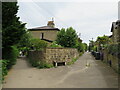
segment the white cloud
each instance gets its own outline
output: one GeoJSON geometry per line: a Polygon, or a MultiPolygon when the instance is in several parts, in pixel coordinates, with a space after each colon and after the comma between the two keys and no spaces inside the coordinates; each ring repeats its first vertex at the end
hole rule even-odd
{"type": "MultiPolygon", "coordinates": [[[[77,31],[77,32],[81,33],[82,36],[80,37],[86,42],[88,42],[91,37],[95,38],[99,35],[110,34],[111,23],[114,21],[116,21],[118,17],[117,14],[118,16],[117,9],[117,3],[97,3],[93,2],[95,3],[91,3],[87,2],[89,3],[71,3],[67,6],[65,7],[67,8],[62,9],[57,12],[55,17],[59,17],[60,19],[66,23],[67,23],[68,26],[73,26],[77,31]]],[[[57,20],[56,21],[57,23],[57,20]]]]}

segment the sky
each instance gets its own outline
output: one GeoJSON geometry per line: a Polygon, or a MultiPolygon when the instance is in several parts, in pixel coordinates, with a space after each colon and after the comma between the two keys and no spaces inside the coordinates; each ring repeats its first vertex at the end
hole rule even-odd
{"type": "Polygon", "coordinates": [[[76,31],[79,36],[85,43],[89,43],[89,39],[90,41],[93,37],[93,40],[96,40],[97,36],[110,35],[111,35],[111,31],[110,33],[112,22],[113,22],[117,21],[118,17],[118,2],[114,1],[110,2],[97,2],[93,1],[93,2],[88,1],[84,2],[73,2],[75,1],[67,2],[54,2],[56,1],[51,2],[47,2],[41,1],[43,2],[39,2],[32,0],[29,2],[23,2],[19,1],[18,3],[19,7],[19,10],[17,15],[20,17],[20,21],[21,21],[28,24],[26,26],[29,30],[29,28],[33,28],[37,27],[46,26],[48,21],[52,20],[52,18],[54,18],[55,26],[56,27],[60,29],[63,28],[73,27],[76,31]]]}

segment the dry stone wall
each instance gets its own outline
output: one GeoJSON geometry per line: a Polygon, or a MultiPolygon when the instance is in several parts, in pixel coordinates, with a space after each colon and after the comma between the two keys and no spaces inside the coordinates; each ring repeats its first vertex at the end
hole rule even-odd
{"type": "Polygon", "coordinates": [[[33,59],[31,60],[35,60],[35,62],[43,61],[49,64],[53,64],[53,62],[67,62],[65,63],[71,62],[73,58],[75,58],[79,57],[79,53],[78,53],[77,49],[73,48],[47,48],[42,51],[29,51],[28,54],[28,58],[33,59]]]}
{"type": "Polygon", "coordinates": [[[118,62],[119,60],[116,56],[109,54],[107,50],[105,50],[103,51],[104,55],[103,61],[106,63],[110,64],[110,60],[111,62],[111,66],[114,70],[118,72],[118,62]]]}

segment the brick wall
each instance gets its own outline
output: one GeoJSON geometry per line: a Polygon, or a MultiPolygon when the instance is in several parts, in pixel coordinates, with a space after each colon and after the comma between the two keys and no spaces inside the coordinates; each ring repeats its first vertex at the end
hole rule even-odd
{"type": "Polygon", "coordinates": [[[53,62],[67,62],[65,63],[71,62],[73,58],[77,58],[79,55],[78,51],[76,50],[78,49],[72,48],[47,48],[42,51],[29,51],[28,54],[28,58],[29,58],[34,61],[36,62],[43,61],[49,64],[53,64],[53,62]]]}

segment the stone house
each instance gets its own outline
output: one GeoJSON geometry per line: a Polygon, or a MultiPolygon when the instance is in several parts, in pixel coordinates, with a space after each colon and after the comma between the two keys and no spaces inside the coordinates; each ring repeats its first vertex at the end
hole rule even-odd
{"type": "MultiPolygon", "coordinates": [[[[104,62],[108,63],[115,71],[119,72],[119,65],[120,61],[116,54],[114,53],[110,53],[109,50],[105,49],[104,51],[103,49],[104,57],[104,62]]],[[[117,22],[112,22],[112,26],[111,29],[112,35],[108,37],[111,39],[112,43],[109,43],[109,46],[111,44],[112,45],[120,43],[120,20],[115,21],[117,22]]],[[[112,49],[112,48],[111,47],[111,49],[112,49]]]]}
{"type": "Polygon", "coordinates": [[[57,28],[55,28],[55,25],[53,19],[52,21],[48,21],[48,22],[47,26],[38,27],[29,29],[29,30],[31,34],[34,38],[38,38],[42,40],[44,40],[51,43],[52,42],[56,40],[57,34],[60,30],[57,28]]]}
{"type": "Polygon", "coordinates": [[[111,30],[112,34],[111,38],[114,44],[120,42],[120,20],[116,20],[118,21],[112,23],[112,25],[111,30]]]}

